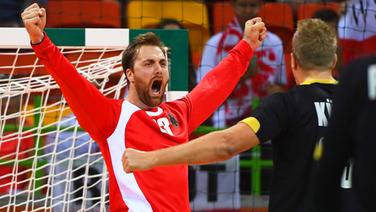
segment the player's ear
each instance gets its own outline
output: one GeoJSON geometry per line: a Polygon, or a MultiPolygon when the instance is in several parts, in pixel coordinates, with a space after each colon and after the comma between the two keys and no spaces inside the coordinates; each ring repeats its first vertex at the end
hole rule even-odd
{"type": "Polygon", "coordinates": [[[297,63],[294,53],[290,53],[291,62],[291,66],[292,70],[296,70],[297,67],[297,63]]]}
{"type": "Polygon", "coordinates": [[[331,71],[332,70],[336,67],[338,61],[338,57],[336,53],[335,52],[333,59],[331,67],[331,71]]]}
{"type": "Polygon", "coordinates": [[[293,54],[295,53],[291,53],[291,65],[292,73],[294,77],[296,84],[300,84],[301,83],[300,79],[301,81],[301,74],[298,70],[298,62],[295,55],[293,54]]]}
{"type": "Polygon", "coordinates": [[[129,68],[126,70],[126,75],[128,82],[133,83],[134,83],[134,71],[129,68]]]}

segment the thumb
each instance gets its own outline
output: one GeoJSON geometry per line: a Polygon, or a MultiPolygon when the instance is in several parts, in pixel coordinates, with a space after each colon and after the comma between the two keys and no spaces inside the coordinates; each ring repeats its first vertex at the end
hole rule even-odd
{"type": "Polygon", "coordinates": [[[42,29],[43,30],[46,24],[46,20],[47,16],[46,18],[47,14],[45,8],[41,8],[38,13],[38,14],[41,19],[41,23],[40,23],[41,25],[40,26],[42,29]]]}
{"type": "Polygon", "coordinates": [[[38,13],[40,17],[45,17],[46,16],[46,12],[45,8],[40,8],[39,13],[38,13]]]}

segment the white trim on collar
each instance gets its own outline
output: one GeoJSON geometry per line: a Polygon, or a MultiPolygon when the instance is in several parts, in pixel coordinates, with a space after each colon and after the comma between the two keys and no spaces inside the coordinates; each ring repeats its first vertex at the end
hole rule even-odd
{"type": "Polygon", "coordinates": [[[150,111],[144,111],[150,116],[157,116],[161,114],[162,114],[163,110],[161,109],[163,108],[157,107],[157,111],[156,112],[150,111]]]}

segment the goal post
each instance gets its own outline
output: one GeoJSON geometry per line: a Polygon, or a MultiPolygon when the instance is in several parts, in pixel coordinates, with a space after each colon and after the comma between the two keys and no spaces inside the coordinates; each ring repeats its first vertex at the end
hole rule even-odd
{"type": "MultiPolygon", "coordinates": [[[[63,47],[75,47],[98,48],[119,48],[126,47],[130,41],[139,34],[152,31],[158,35],[169,49],[170,53],[169,57],[172,62],[170,65],[171,80],[169,86],[169,90],[173,97],[179,94],[184,94],[188,89],[188,83],[187,79],[188,71],[188,32],[185,30],[173,30],[151,29],[140,29],[136,30],[122,29],[107,29],[89,28],[85,29],[77,28],[66,28],[62,29],[54,28],[47,28],[45,31],[54,43],[55,45],[63,47]]],[[[24,28],[0,28],[0,49],[9,48],[30,48],[30,41],[27,33],[24,28]]]]}
{"type": "MultiPolygon", "coordinates": [[[[24,28],[0,28],[0,210],[12,211],[17,209],[62,211],[95,210],[106,211],[108,200],[108,179],[106,167],[96,144],[78,125],[56,83],[43,67],[32,51],[27,33],[24,28]]],[[[47,34],[83,76],[96,86],[105,95],[112,98],[123,98],[125,94],[125,88],[127,84],[121,65],[121,54],[130,41],[139,34],[149,31],[155,32],[168,48],[170,79],[166,96],[167,101],[178,98],[187,93],[188,83],[188,34],[186,30],[141,30],[119,29],[52,29],[46,29],[47,34]]]]}

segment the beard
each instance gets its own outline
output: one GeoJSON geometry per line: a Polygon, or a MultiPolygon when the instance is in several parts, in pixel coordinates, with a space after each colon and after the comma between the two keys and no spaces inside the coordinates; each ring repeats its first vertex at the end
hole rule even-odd
{"type": "Polygon", "coordinates": [[[161,95],[160,97],[151,97],[149,94],[149,87],[145,86],[135,86],[139,99],[146,105],[150,107],[155,107],[161,104],[163,100],[163,96],[165,95],[161,95]]]}

